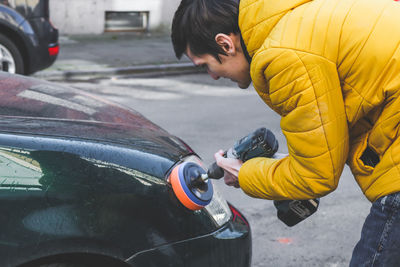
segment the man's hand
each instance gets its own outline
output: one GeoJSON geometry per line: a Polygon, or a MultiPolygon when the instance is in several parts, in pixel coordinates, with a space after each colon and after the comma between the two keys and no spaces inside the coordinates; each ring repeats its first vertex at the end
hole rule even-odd
{"type": "Polygon", "coordinates": [[[229,186],[234,186],[235,188],[239,188],[240,186],[238,180],[238,176],[239,170],[243,163],[241,160],[232,158],[226,158],[223,156],[224,152],[223,150],[219,150],[218,152],[214,154],[214,155],[217,165],[224,169],[225,173],[224,176],[224,182],[229,186]]]}

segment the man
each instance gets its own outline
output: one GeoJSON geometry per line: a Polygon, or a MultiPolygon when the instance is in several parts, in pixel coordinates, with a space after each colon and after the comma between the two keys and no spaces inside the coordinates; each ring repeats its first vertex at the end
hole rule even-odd
{"type": "Polygon", "coordinates": [[[238,160],[223,158],[221,150],[215,155],[218,165],[226,170],[225,183],[239,187],[251,197],[279,200],[288,199],[308,199],[325,196],[336,188],[345,163],[347,162],[366,197],[373,203],[371,211],[363,227],[361,239],[353,252],[351,266],[399,266],[400,262],[400,121],[400,13],[400,5],[392,0],[241,0],[240,4],[233,0],[183,0],[175,14],[172,29],[172,40],[177,58],[185,54],[197,65],[205,66],[212,78],[228,77],[242,88],[247,88],[252,81],[255,89],[268,106],[281,115],[281,128],[287,140],[289,155],[282,159],[255,158],[243,163],[238,160]]]}

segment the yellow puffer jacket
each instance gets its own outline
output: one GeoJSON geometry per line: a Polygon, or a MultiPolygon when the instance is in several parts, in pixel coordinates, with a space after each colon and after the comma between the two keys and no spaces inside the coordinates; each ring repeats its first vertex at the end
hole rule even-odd
{"type": "Polygon", "coordinates": [[[380,197],[400,190],[400,17],[400,3],[389,0],[240,0],[239,25],[249,53],[252,58],[251,71],[254,86],[261,97],[270,107],[282,116],[281,127],[287,141],[289,156],[282,159],[255,158],[244,163],[239,173],[239,182],[242,189],[250,196],[271,199],[307,199],[323,196],[335,189],[346,161],[349,165],[361,189],[371,202],[380,197]],[[361,158],[366,149],[373,152],[380,159],[378,164],[367,164],[361,158]]]}

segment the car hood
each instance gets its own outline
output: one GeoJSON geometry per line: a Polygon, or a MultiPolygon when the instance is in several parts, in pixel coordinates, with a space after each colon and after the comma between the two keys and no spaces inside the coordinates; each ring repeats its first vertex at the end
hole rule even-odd
{"type": "Polygon", "coordinates": [[[65,151],[72,141],[79,142],[79,147],[84,147],[86,151],[92,149],[91,155],[96,154],[102,159],[113,158],[112,153],[102,149],[97,152],[99,146],[134,152],[124,155],[130,158],[124,161],[136,162],[135,166],[143,165],[141,169],[152,175],[162,176],[178,161],[183,157],[195,153],[182,140],[170,134],[135,111],[107,101],[74,88],[38,80],[26,77],[4,73],[0,73],[0,135],[0,143],[11,145],[21,144],[32,149],[36,149],[32,138],[36,138],[36,143],[44,142],[47,144],[45,149],[65,151]],[[104,153],[111,153],[108,157],[104,157],[104,153]],[[50,139],[58,141],[49,142],[50,139]],[[65,145],[59,145],[61,141],[65,145]],[[39,142],[37,138],[41,138],[39,142]]]}

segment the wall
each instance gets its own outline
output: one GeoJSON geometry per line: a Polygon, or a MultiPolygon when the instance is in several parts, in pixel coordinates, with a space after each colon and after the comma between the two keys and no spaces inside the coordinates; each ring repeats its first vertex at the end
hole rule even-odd
{"type": "Polygon", "coordinates": [[[161,27],[165,28],[169,28],[175,11],[181,0],[50,0],[50,17],[54,25],[60,30],[60,34],[101,34],[104,32],[105,16],[105,11],[150,11],[149,25],[150,31],[161,27]]]}
{"type": "Polygon", "coordinates": [[[175,12],[181,1],[182,0],[166,0],[162,1],[162,8],[163,12],[161,14],[161,20],[162,24],[167,26],[170,27],[171,25],[173,16],[175,12]]]}
{"type": "Polygon", "coordinates": [[[106,1],[102,0],[70,0],[66,1],[54,0],[50,0],[50,17],[54,25],[60,30],[60,34],[78,34],[91,33],[98,34],[103,33],[105,17],[104,12],[106,8],[106,1]]]}

